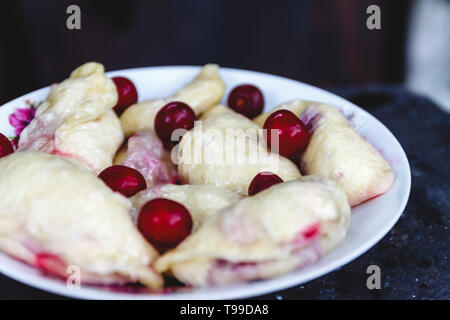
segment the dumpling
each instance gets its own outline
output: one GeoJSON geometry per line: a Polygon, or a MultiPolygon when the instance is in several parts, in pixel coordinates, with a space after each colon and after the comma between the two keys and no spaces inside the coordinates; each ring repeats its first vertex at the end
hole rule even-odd
{"type": "Polygon", "coordinates": [[[250,120],[227,107],[219,105],[204,113],[194,127],[183,136],[178,146],[178,155],[177,160],[179,177],[183,183],[213,185],[226,188],[242,195],[248,195],[248,187],[255,175],[266,170],[276,174],[285,181],[296,179],[301,176],[299,171],[295,164],[288,159],[268,151],[260,133],[260,128],[250,120]]]}
{"type": "Polygon", "coordinates": [[[211,64],[207,64],[202,69],[198,75],[189,83],[170,97],[163,99],[152,100],[136,104],[128,108],[121,116],[120,120],[124,134],[128,137],[141,130],[153,130],[155,118],[158,111],[169,102],[174,101],[179,101],[188,104],[193,110],[197,116],[217,104],[222,97],[225,89],[225,85],[219,74],[217,65],[211,64]]]}
{"type": "Polygon", "coordinates": [[[27,263],[64,278],[68,276],[66,272],[67,266],[76,265],[81,269],[81,282],[91,284],[122,284],[130,282],[139,282],[153,288],[161,287],[163,283],[162,277],[151,268],[152,263],[159,254],[144,239],[135,226],[129,214],[131,202],[117,193],[112,192],[102,181],[86,169],[61,157],[35,152],[19,152],[0,159],[0,235],[0,250],[27,263]]]}
{"type": "Polygon", "coordinates": [[[20,135],[19,144],[19,151],[29,150],[48,153],[70,158],[77,161],[96,173],[111,165],[113,157],[123,140],[123,135],[119,120],[113,110],[118,98],[116,88],[112,80],[105,76],[103,65],[92,62],[83,65],[72,72],[69,78],[57,85],[53,86],[47,98],[37,109],[36,116],[20,135]]]}
{"type": "Polygon", "coordinates": [[[127,145],[122,148],[117,154],[114,160],[114,165],[124,165],[136,169],[142,174],[146,181],[148,187],[158,184],[175,183],[178,181],[178,175],[176,167],[172,160],[169,152],[165,150],[161,141],[153,131],[140,131],[128,139],[127,145]]]}
{"type": "Polygon", "coordinates": [[[344,238],[350,222],[350,208],[344,192],[334,181],[325,178],[310,176],[276,185],[253,196],[244,199],[231,206],[225,208],[209,219],[193,234],[174,249],[159,257],[154,266],[158,272],[170,272],[179,280],[186,284],[197,286],[208,286],[270,278],[286,273],[317,261],[322,255],[338,245],[344,238]]]}
{"type": "Polygon", "coordinates": [[[241,196],[224,188],[205,185],[181,185],[167,184],[165,185],[160,185],[149,188],[140,192],[130,199],[133,203],[132,216],[136,222],[140,210],[147,202],[156,198],[166,198],[177,202],[185,206],[191,214],[194,224],[194,231],[208,218],[214,215],[222,209],[241,199],[241,196]]]}
{"type": "MultiPolygon", "coordinates": [[[[353,206],[384,193],[388,191],[394,180],[394,174],[391,167],[376,148],[370,144],[367,140],[360,136],[338,109],[332,106],[320,103],[295,100],[283,104],[274,110],[285,109],[290,110],[300,117],[310,130],[311,138],[308,146],[300,158],[302,172],[306,174],[317,175],[331,178],[338,182],[345,192],[349,200],[350,205],[353,206]]],[[[254,118],[255,122],[262,126],[269,113],[254,118]]]]}

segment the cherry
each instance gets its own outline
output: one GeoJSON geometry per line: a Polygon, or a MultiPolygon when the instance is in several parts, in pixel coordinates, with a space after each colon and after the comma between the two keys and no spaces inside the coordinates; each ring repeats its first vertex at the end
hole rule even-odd
{"type": "Polygon", "coordinates": [[[164,251],[175,247],[191,233],[193,222],[189,211],[180,203],[164,198],[158,198],[150,201],[145,204],[140,211],[137,224],[138,228],[147,240],[160,251],[164,251]]]}
{"type": "Polygon", "coordinates": [[[256,87],[252,85],[248,84],[246,85],[241,85],[234,88],[230,93],[228,99],[228,106],[235,111],[251,119],[257,116],[262,113],[264,106],[264,98],[262,92],[256,87]]]}
{"type": "Polygon", "coordinates": [[[132,168],[126,166],[120,165],[115,165],[109,167],[105,169],[99,174],[99,178],[103,180],[112,190],[118,192],[127,197],[131,197],[140,191],[146,189],[146,182],[144,178],[140,172],[132,168]]]}
{"type": "Polygon", "coordinates": [[[169,146],[174,142],[170,139],[172,138],[172,133],[177,129],[184,129],[189,130],[193,128],[196,117],[194,111],[186,104],[182,102],[170,102],[164,106],[161,110],[159,110],[155,118],[155,130],[158,136],[163,142],[165,146],[169,146]]]}
{"type": "Polygon", "coordinates": [[[14,148],[11,142],[7,137],[0,133],[0,158],[3,157],[4,157],[14,152],[14,148]]]}
{"type": "Polygon", "coordinates": [[[138,98],[137,90],[132,81],[127,78],[123,77],[113,77],[112,79],[116,86],[118,94],[118,101],[114,109],[117,115],[119,116],[130,106],[137,102],[138,98]]]}
{"type": "Polygon", "coordinates": [[[267,189],[276,184],[281,183],[284,181],[277,175],[273,173],[269,172],[261,172],[255,176],[251,182],[249,187],[248,190],[248,195],[251,196],[257,193],[267,189]]]}
{"type": "Polygon", "coordinates": [[[278,110],[270,115],[266,120],[264,124],[265,133],[267,144],[269,148],[276,147],[278,139],[278,151],[281,156],[289,157],[300,154],[305,149],[309,142],[309,135],[308,130],[304,123],[293,113],[287,110],[278,110]],[[274,142],[271,138],[275,138],[274,142]]]}

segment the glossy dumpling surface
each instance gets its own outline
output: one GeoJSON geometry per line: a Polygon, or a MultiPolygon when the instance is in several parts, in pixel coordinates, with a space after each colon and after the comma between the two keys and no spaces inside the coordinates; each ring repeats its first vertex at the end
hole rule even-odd
{"type": "Polygon", "coordinates": [[[269,151],[262,137],[260,128],[250,120],[227,107],[219,105],[204,113],[194,128],[184,135],[178,147],[178,172],[182,183],[213,185],[226,188],[242,195],[247,195],[249,185],[254,177],[260,172],[268,171],[276,174],[285,181],[300,178],[300,172],[294,163],[287,159],[269,151]]]}
{"type": "Polygon", "coordinates": [[[129,214],[132,202],[117,193],[112,192],[102,181],[89,171],[75,163],[58,156],[34,152],[19,152],[0,159],[0,191],[2,195],[0,202],[0,250],[32,265],[62,277],[67,277],[66,268],[74,265],[80,268],[82,282],[94,284],[122,284],[130,282],[139,282],[151,287],[158,287],[162,285],[162,278],[150,267],[158,254],[144,239],[135,226],[129,214]]]}
{"type": "MultiPolygon", "coordinates": [[[[324,104],[299,100],[295,100],[283,104],[274,110],[285,109],[290,110],[300,117],[310,130],[311,138],[308,146],[300,158],[302,173],[327,177],[336,180],[346,193],[351,206],[353,206],[384,193],[389,189],[394,180],[394,174],[390,165],[376,148],[368,141],[359,135],[344,116],[337,108],[324,104]]],[[[263,123],[269,114],[264,114],[253,120],[259,124],[263,123]]]]}
{"type": "Polygon", "coordinates": [[[153,130],[155,118],[158,111],[169,102],[176,101],[183,102],[189,105],[193,110],[197,116],[217,104],[222,97],[225,89],[225,85],[218,71],[218,66],[213,64],[209,64],[204,66],[196,77],[189,83],[171,96],[163,99],[150,100],[136,104],[128,108],[122,115],[120,119],[124,134],[128,137],[141,130],[153,130]]]}
{"type": "Polygon", "coordinates": [[[21,134],[19,141],[19,150],[24,150],[44,152],[74,159],[96,173],[111,165],[115,153],[123,141],[123,136],[119,120],[112,109],[118,100],[116,86],[104,73],[104,66],[98,63],[91,62],[83,65],[72,72],[69,78],[58,84],[53,86],[47,98],[37,109],[36,116],[21,134]]]}
{"type": "Polygon", "coordinates": [[[344,192],[334,181],[325,178],[311,176],[276,185],[251,197],[245,198],[224,209],[200,226],[198,231],[184,241],[177,247],[161,256],[155,264],[155,269],[161,272],[169,271],[182,282],[197,286],[218,285],[274,277],[317,261],[322,255],[338,245],[344,239],[350,220],[350,208],[344,192]]]}

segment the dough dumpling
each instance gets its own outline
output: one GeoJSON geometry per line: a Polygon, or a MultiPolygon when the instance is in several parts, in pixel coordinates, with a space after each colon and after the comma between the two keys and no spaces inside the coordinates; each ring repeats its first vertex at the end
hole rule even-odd
{"type": "Polygon", "coordinates": [[[46,100],[37,108],[36,116],[20,135],[19,144],[19,151],[27,150],[54,154],[73,159],[77,161],[96,173],[111,165],[114,155],[123,141],[123,136],[119,120],[113,110],[118,98],[116,88],[112,80],[105,76],[103,64],[91,62],[83,65],[72,72],[69,78],[58,84],[53,86],[46,100]]]}
{"type": "Polygon", "coordinates": [[[196,286],[206,286],[219,285],[270,278],[289,272],[315,262],[324,254],[338,245],[344,238],[350,222],[350,208],[344,192],[332,179],[310,176],[273,186],[253,196],[242,199],[233,205],[225,208],[209,219],[194,233],[174,249],[159,257],[155,264],[155,269],[160,272],[168,272],[184,283],[196,286]]]}
{"type": "MultiPolygon", "coordinates": [[[[295,100],[283,104],[274,110],[286,109],[295,113],[308,127],[312,135],[308,146],[300,158],[301,167],[304,174],[317,175],[331,178],[338,182],[345,192],[349,200],[350,205],[353,206],[384,193],[389,190],[394,180],[394,174],[391,167],[376,148],[370,144],[367,140],[360,136],[338,109],[332,106],[320,103],[295,100]]],[[[254,121],[262,126],[269,113],[258,116],[254,121]]]]}
{"type": "Polygon", "coordinates": [[[170,154],[164,147],[161,141],[153,131],[140,131],[129,138],[126,145],[119,150],[115,157],[114,162],[115,165],[124,165],[136,169],[142,174],[146,181],[148,187],[159,184],[176,183],[178,179],[177,169],[171,159],[170,154]]]}
{"type": "Polygon", "coordinates": [[[93,284],[122,284],[136,282],[155,288],[162,286],[164,280],[150,266],[159,254],[145,240],[134,225],[130,216],[131,202],[120,194],[112,192],[102,181],[86,169],[61,157],[42,153],[24,151],[0,159],[0,250],[31,265],[64,278],[68,276],[66,272],[68,266],[75,265],[80,268],[82,283],[93,284]]]}
{"type": "Polygon", "coordinates": [[[271,152],[267,148],[259,127],[250,120],[227,107],[219,105],[204,113],[194,127],[183,136],[178,146],[178,172],[182,182],[195,185],[200,184],[213,185],[226,188],[242,195],[247,195],[249,185],[254,177],[259,173],[266,171],[274,173],[285,181],[296,179],[301,176],[299,171],[295,164],[288,159],[271,152]]]}
{"type": "Polygon", "coordinates": [[[222,97],[225,89],[225,85],[219,74],[217,65],[209,64],[204,66],[198,75],[189,83],[170,97],[163,99],[159,99],[142,102],[131,106],[121,115],[120,120],[124,134],[128,137],[141,130],[153,130],[155,118],[158,111],[168,103],[174,101],[184,102],[190,106],[197,116],[217,104],[222,97]]]}
{"type": "Polygon", "coordinates": [[[194,224],[194,230],[208,218],[214,215],[220,210],[238,201],[242,198],[237,194],[224,188],[205,185],[180,185],[168,184],[164,185],[160,185],[149,188],[140,192],[130,199],[133,203],[132,216],[136,221],[140,210],[147,202],[156,198],[166,198],[177,202],[185,206],[191,214],[194,224]]]}

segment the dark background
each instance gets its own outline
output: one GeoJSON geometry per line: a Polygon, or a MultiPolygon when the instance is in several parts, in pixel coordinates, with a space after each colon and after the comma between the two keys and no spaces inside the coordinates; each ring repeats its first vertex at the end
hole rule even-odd
{"type": "MultiPolygon", "coordinates": [[[[450,217],[450,116],[428,99],[410,92],[403,87],[406,75],[406,46],[412,2],[404,0],[335,0],[288,1],[202,0],[107,1],[3,0],[0,4],[0,105],[20,95],[66,78],[73,69],[88,61],[100,61],[109,70],[159,65],[202,65],[211,61],[226,67],[249,69],[281,75],[329,89],[365,108],[384,123],[400,141],[409,159],[412,173],[412,188],[409,202],[400,220],[384,239],[359,258],[338,270],[323,277],[289,289],[259,297],[265,299],[450,299],[449,227],[450,217]],[[82,30],[69,31],[66,27],[66,9],[71,3],[81,7],[82,30]],[[365,285],[367,277],[366,268],[373,264],[379,265],[382,271],[382,290],[368,290],[365,285]],[[366,29],[367,7],[373,4],[381,6],[382,30],[366,29]]],[[[52,294],[37,290],[0,275],[0,299],[61,298],[52,294]]]]}
{"type": "Polygon", "coordinates": [[[20,95],[66,78],[73,69],[88,61],[98,61],[104,64],[107,70],[159,65],[202,65],[208,62],[218,63],[222,66],[248,69],[271,73],[295,79],[325,88],[357,84],[378,83],[401,83],[404,79],[405,38],[411,1],[343,0],[286,1],[260,0],[256,1],[236,0],[219,1],[203,0],[184,1],[164,0],[140,1],[106,1],[2,0],[0,15],[0,104],[20,95]],[[374,3],[381,7],[382,30],[367,30],[366,25],[366,8],[374,3]],[[81,9],[81,30],[67,30],[66,25],[66,8],[71,4],[77,4],[81,9]]]}

